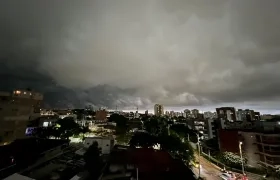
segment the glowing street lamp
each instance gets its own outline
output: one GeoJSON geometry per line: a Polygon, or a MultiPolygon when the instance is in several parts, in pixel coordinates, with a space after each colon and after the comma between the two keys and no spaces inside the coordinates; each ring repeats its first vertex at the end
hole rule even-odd
{"type": "Polygon", "coordinates": [[[242,171],[243,175],[245,175],[244,168],[243,158],[242,153],[242,146],[243,144],[240,140],[239,144],[240,158],[241,159],[242,171]]]}

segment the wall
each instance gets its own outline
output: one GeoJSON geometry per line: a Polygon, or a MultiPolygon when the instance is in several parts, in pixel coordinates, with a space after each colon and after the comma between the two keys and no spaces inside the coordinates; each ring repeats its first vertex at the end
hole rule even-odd
{"type": "Polygon", "coordinates": [[[25,132],[28,122],[28,121],[32,120],[32,117],[36,117],[37,112],[43,98],[42,94],[29,91],[17,90],[12,93],[6,92],[0,92],[0,145],[8,143],[16,139],[25,137],[25,132]]]}
{"type": "Polygon", "coordinates": [[[101,150],[102,154],[110,154],[112,147],[113,149],[114,144],[112,143],[112,139],[110,138],[105,138],[107,139],[100,137],[89,137],[85,139],[84,146],[85,147],[87,148],[93,144],[93,142],[97,142],[98,143],[98,147],[102,149],[101,150]]]}
{"type": "Polygon", "coordinates": [[[220,150],[222,152],[228,152],[239,153],[239,142],[240,138],[237,130],[233,130],[219,129],[218,132],[218,138],[220,150]]]}
{"type": "Polygon", "coordinates": [[[98,110],[100,111],[96,111],[95,120],[106,120],[107,118],[107,114],[109,113],[105,110],[98,110]]]}
{"type": "Polygon", "coordinates": [[[259,157],[259,155],[255,153],[259,152],[258,151],[257,145],[255,144],[256,140],[256,133],[252,132],[240,132],[241,137],[242,136],[243,141],[242,148],[243,152],[248,161],[247,164],[250,166],[254,167],[258,167],[259,157]]]}

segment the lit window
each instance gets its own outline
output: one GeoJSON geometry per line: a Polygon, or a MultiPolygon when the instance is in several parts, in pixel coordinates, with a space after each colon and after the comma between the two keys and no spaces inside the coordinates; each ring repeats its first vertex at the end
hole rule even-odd
{"type": "Polygon", "coordinates": [[[20,94],[21,92],[17,90],[18,91],[15,91],[16,94],[20,94]]]}
{"type": "Polygon", "coordinates": [[[26,92],[23,93],[26,94],[26,92]]]}

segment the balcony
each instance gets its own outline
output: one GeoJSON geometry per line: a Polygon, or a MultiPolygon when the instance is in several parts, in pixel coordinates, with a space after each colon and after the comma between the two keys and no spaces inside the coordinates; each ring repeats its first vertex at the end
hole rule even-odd
{"type": "MultiPolygon", "coordinates": [[[[280,165],[280,161],[278,160],[276,161],[266,160],[266,163],[274,166],[276,165],[280,165]]],[[[264,162],[264,161],[263,160],[263,162],[264,162]]]]}
{"type": "Polygon", "coordinates": [[[280,145],[280,141],[278,140],[263,140],[262,142],[263,144],[276,145],[280,145]]]}
{"type": "Polygon", "coordinates": [[[276,151],[264,150],[264,153],[267,154],[274,156],[280,156],[280,151],[276,151]]]}

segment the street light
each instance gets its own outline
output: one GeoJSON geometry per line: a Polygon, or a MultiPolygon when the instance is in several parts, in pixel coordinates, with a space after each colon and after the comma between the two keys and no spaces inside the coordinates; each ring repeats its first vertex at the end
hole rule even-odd
{"type": "Polygon", "coordinates": [[[245,175],[244,168],[243,158],[242,153],[242,144],[243,144],[240,140],[239,145],[240,156],[241,160],[242,170],[243,175],[245,175]]]}
{"type": "Polygon", "coordinates": [[[199,167],[199,177],[200,179],[201,171],[200,158],[200,139],[199,134],[196,133],[197,137],[198,150],[198,154],[199,158],[198,157],[199,167]]]}

